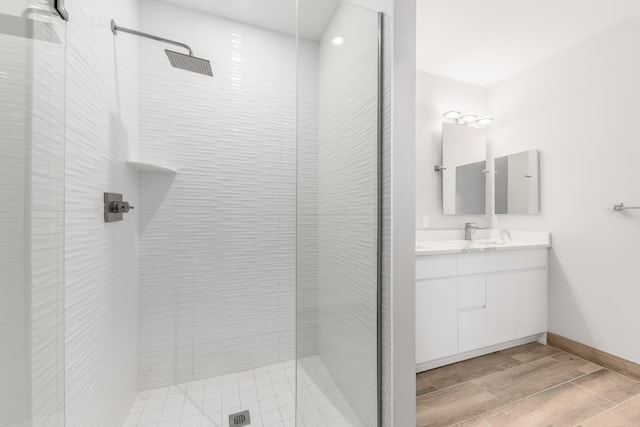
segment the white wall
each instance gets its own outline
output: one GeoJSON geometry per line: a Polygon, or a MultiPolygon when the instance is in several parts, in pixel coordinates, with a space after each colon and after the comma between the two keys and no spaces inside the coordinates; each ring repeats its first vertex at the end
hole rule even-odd
{"type": "Polygon", "coordinates": [[[415,157],[416,167],[416,230],[428,228],[463,228],[465,222],[475,222],[481,225],[488,225],[488,217],[481,215],[443,215],[442,173],[434,172],[434,166],[442,164],[442,114],[450,110],[456,110],[481,115],[487,113],[487,89],[423,72],[417,70],[416,83],[416,153],[415,157]],[[429,224],[425,228],[424,221],[424,216],[429,216],[429,224]]]}
{"type": "MultiPolygon", "coordinates": [[[[415,257],[415,189],[416,178],[414,162],[416,150],[415,144],[416,136],[416,29],[415,24],[416,0],[394,0],[392,14],[393,27],[391,85],[391,144],[389,156],[390,162],[390,243],[389,247],[390,253],[389,325],[390,355],[388,359],[383,355],[383,372],[390,372],[389,392],[383,391],[383,414],[390,414],[390,426],[414,426],[416,421],[415,378],[415,257]]],[[[384,332],[387,322],[383,322],[384,332]]],[[[386,341],[383,333],[383,343],[386,341]]]]}
{"type": "Polygon", "coordinates": [[[535,148],[540,149],[541,212],[539,216],[498,216],[493,218],[493,226],[506,229],[549,230],[554,238],[550,255],[550,331],[630,360],[640,363],[640,313],[637,309],[640,291],[637,285],[637,262],[640,249],[640,215],[633,212],[613,213],[609,207],[615,202],[640,205],[640,180],[637,173],[640,156],[640,129],[637,125],[640,65],[640,18],[636,17],[549,60],[489,89],[489,111],[496,121],[489,128],[489,145],[494,157],[535,148]]]}
{"type": "MultiPolygon", "coordinates": [[[[254,368],[295,358],[296,49],[295,38],[160,2],[146,1],[141,4],[141,29],[192,44],[196,55],[212,60],[213,78],[171,68],[160,44],[141,40],[140,87],[140,160],[170,165],[179,171],[176,176],[140,175],[140,386],[145,389],[254,368]]],[[[318,44],[302,42],[301,49],[314,53],[318,44]]],[[[312,62],[308,74],[318,75],[312,62]]],[[[311,134],[317,128],[311,123],[306,127],[311,134]]]]}
{"type": "Polygon", "coordinates": [[[138,206],[137,175],[123,163],[137,152],[137,39],[126,35],[114,36],[110,30],[110,19],[114,18],[124,25],[137,26],[137,2],[128,0],[105,1],[93,0],[68,0],[67,5],[71,20],[67,23],[66,118],[66,246],[65,250],[66,358],[66,425],[70,427],[104,427],[121,426],[137,393],[137,267],[138,229],[137,212],[129,213],[122,222],[105,223],[103,219],[103,192],[119,192],[134,205],[138,206]]]}

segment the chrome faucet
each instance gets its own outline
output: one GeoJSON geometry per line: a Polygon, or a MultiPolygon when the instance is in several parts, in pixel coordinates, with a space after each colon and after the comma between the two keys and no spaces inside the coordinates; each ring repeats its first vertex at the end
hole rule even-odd
{"type": "Polygon", "coordinates": [[[472,240],[473,235],[476,230],[480,229],[482,228],[475,223],[465,223],[465,240],[472,240]]]}

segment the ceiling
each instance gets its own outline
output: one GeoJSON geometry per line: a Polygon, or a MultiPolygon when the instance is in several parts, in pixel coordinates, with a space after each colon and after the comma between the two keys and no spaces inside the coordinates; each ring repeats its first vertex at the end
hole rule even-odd
{"type": "Polygon", "coordinates": [[[625,20],[640,13],[640,1],[635,0],[435,0],[417,0],[417,70],[485,87],[490,86],[516,74],[625,20]]]}
{"type": "MultiPolygon", "coordinates": [[[[202,11],[233,20],[288,34],[295,35],[296,31],[296,0],[164,0],[170,3],[193,9],[202,11]]],[[[340,0],[300,0],[300,21],[299,25],[301,37],[314,40],[319,40],[327,24],[330,20],[340,0]]]]}

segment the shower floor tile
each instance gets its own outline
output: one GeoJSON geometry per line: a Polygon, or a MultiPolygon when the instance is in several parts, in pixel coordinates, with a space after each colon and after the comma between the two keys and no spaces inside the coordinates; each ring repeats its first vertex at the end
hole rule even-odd
{"type": "Polygon", "coordinates": [[[295,362],[291,361],[262,367],[246,371],[140,392],[123,427],[229,427],[229,415],[244,410],[250,410],[251,427],[357,427],[361,425],[339,390],[330,377],[319,357],[306,358],[300,365],[299,372],[298,406],[297,425],[295,407],[296,385],[295,362]]]}

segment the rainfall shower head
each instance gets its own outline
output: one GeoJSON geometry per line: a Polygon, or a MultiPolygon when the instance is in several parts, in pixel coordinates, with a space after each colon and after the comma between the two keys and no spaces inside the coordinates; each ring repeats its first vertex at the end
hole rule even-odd
{"type": "Polygon", "coordinates": [[[193,56],[193,50],[186,44],[135,30],[119,26],[112,19],[111,24],[111,29],[114,35],[117,35],[119,31],[154,40],[178,46],[187,50],[189,54],[185,54],[165,49],[165,51],[172,66],[181,69],[209,76],[213,76],[211,65],[209,60],[204,59],[193,56]]]}
{"type": "Polygon", "coordinates": [[[165,49],[165,51],[170,62],[173,67],[209,76],[213,76],[211,65],[209,60],[204,59],[189,55],[165,49]]]}

